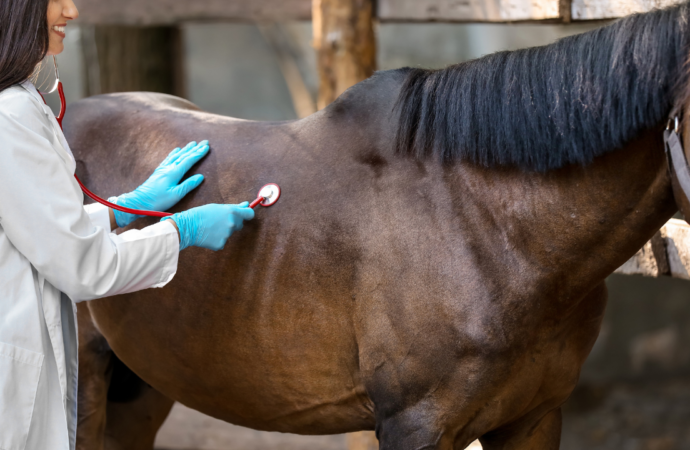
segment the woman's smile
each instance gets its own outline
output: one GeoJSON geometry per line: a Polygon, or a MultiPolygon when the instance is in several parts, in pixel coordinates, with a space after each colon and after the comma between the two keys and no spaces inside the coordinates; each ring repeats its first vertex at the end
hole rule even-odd
{"type": "Polygon", "coordinates": [[[59,25],[55,25],[51,27],[51,31],[55,33],[59,36],[64,39],[66,35],[65,34],[65,30],[66,24],[61,24],[59,25]]]}

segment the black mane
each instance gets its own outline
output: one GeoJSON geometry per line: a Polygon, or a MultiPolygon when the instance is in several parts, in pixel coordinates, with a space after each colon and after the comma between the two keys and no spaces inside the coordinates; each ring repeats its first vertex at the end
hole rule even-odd
{"type": "Polygon", "coordinates": [[[562,39],[550,45],[511,52],[502,52],[440,70],[404,69],[406,77],[397,105],[401,116],[395,144],[399,151],[421,157],[433,154],[445,161],[461,159],[486,166],[509,165],[543,172],[570,164],[587,164],[600,155],[620,147],[644,131],[663,123],[671,111],[685,100],[688,78],[687,68],[689,3],[626,17],[608,26],[583,34],[562,39]]]}

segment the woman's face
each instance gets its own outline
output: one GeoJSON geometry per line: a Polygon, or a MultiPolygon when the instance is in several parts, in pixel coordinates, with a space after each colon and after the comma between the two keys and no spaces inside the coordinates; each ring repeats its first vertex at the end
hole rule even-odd
{"type": "Polygon", "coordinates": [[[49,29],[49,47],[47,55],[56,55],[60,53],[64,50],[65,27],[69,21],[77,18],[79,14],[77,9],[72,0],[48,0],[47,21],[49,29]]]}

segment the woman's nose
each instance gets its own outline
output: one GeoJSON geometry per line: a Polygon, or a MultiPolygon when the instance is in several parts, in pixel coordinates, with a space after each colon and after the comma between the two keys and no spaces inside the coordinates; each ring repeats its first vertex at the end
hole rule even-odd
{"type": "Polygon", "coordinates": [[[63,0],[63,16],[69,19],[73,20],[79,18],[79,12],[76,6],[72,0],[63,0]]]}

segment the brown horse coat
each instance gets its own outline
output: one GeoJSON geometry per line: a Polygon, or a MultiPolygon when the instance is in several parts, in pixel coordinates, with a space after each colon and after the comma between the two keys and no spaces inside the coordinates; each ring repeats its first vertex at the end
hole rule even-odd
{"type": "MultiPolygon", "coordinates": [[[[142,182],[171,148],[191,140],[209,139],[212,151],[194,172],[206,175],[206,181],[175,209],[180,210],[203,204],[251,200],[264,182],[280,183],[284,193],[277,205],[262,211],[218,253],[194,248],[182,252],[177,275],[168,287],[88,303],[95,326],[121,360],[154,388],[169,397],[222,420],[257,429],[309,434],[324,434],[376,428],[383,449],[462,448],[480,436],[485,449],[558,449],[561,405],[570,394],[600,326],[606,298],[604,278],[627,259],[675,212],[659,131],[648,132],[622,149],[598,158],[589,167],[571,166],[541,175],[508,168],[488,169],[465,163],[445,164],[398,155],[393,148],[392,110],[402,82],[402,74],[389,71],[355,87],[327,109],[301,121],[281,123],[246,122],[201,112],[189,103],[168,96],[139,93],[100,96],[72,105],[65,126],[84,183],[104,197],[130,191],[142,182]]],[[[81,446],[87,444],[94,405],[82,410],[81,446]]],[[[103,370],[82,377],[84,403],[103,370]]],[[[86,349],[83,341],[82,368],[107,354],[86,349]]]]}

